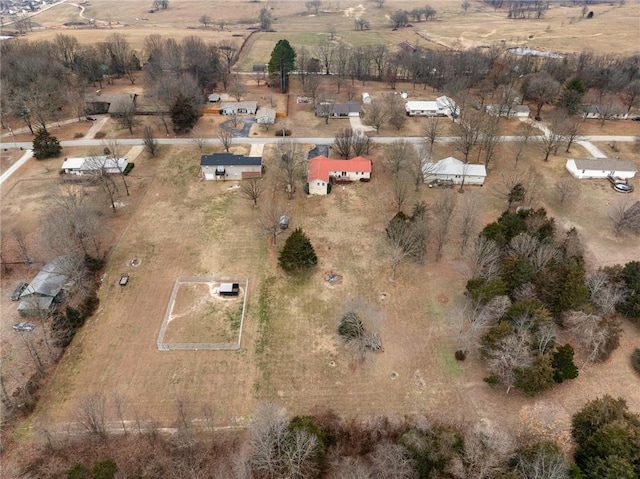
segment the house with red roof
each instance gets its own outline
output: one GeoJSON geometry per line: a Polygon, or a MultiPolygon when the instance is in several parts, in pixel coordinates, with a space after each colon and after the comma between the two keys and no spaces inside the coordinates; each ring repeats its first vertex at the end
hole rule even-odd
{"type": "Polygon", "coordinates": [[[330,159],[324,156],[316,156],[309,161],[308,176],[309,193],[317,195],[326,195],[329,191],[329,184],[359,181],[369,181],[371,177],[371,162],[370,160],[360,156],[348,160],[338,159],[330,159]]]}

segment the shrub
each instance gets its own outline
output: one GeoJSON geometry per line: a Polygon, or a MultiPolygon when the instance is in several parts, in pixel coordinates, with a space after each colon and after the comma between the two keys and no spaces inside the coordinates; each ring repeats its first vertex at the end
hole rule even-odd
{"type": "Polygon", "coordinates": [[[633,368],[634,368],[636,372],[640,373],[640,348],[636,348],[632,354],[631,359],[633,368]]]}
{"type": "Polygon", "coordinates": [[[526,368],[516,368],[514,372],[516,379],[515,386],[521,389],[528,395],[533,397],[539,393],[549,389],[554,385],[554,371],[551,364],[551,359],[546,355],[536,357],[533,366],[526,368]]]}
{"type": "Polygon", "coordinates": [[[578,369],[573,362],[574,354],[574,350],[570,344],[566,344],[563,346],[559,346],[552,356],[553,378],[556,383],[561,383],[566,379],[575,379],[578,375],[578,369]]]}
{"type": "Polygon", "coordinates": [[[279,137],[280,136],[291,136],[291,130],[287,129],[284,130],[284,131],[281,129],[277,129],[275,132],[275,136],[279,137]]]}
{"type": "Polygon", "coordinates": [[[364,332],[364,327],[358,315],[354,312],[347,312],[340,321],[338,327],[338,333],[343,339],[348,340],[360,338],[364,332]]]}
{"type": "Polygon", "coordinates": [[[488,376],[483,379],[483,381],[487,383],[489,386],[494,387],[500,384],[500,380],[498,376],[494,374],[493,374],[489,376],[488,376]]]}
{"type": "Polygon", "coordinates": [[[68,470],[67,475],[67,479],[88,479],[89,475],[88,469],[80,463],[76,463],[68,470]]]}
{"type": "Polygon", "coordinates": [[[117,466],[114,461],[109,459],[110,460],[101,461],[94,463],[92,470],[92,479],[113,479],[117,471],[117,466]]]}
{"type": "Polygon", "coordinates": [[[57,138],[53,136],[45,129],[40,129],[33,140],[33,156],[39,160],[59,156],[62,150],[62,148],[57,138]]]}
{"type": "Polygon", "coordinates": [[[456,360],[460,361],[464,361],[465,360],[467,356],[467,352],[463,350],[456,350],[455,355],[456,360]]]}

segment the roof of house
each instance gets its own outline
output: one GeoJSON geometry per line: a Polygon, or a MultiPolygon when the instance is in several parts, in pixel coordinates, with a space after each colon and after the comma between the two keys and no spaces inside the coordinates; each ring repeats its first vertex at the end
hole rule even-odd
{"type": "Polygon", "coordinates": [[[472,176],[481,176],[486,177],[486,168],[484,165],[476,164],[467,164],[453,157],[447,157],[435,163],[425,163],[424,170],[425,174],[430,175],[449,175],[472,176]]]}
{"type": "Polygon", "coordinates": [[[211,155],[202,155],[200,166],[262,166],[262,157],[252,157],[230,153],[215,153],[211,155]]]}
{"type": "Polygon", "coordinates": [[[271,108],[262,108],[256,112],[256,119],[265,118],[275,118],[276,116],[276,110],[271,108]]]}
{"type": "Polygon", "coordinates": [[[130,93],[94,93],[90,94],[85,94],[85,101],[91,103],[119,103],[124,101],[128,102],[132,102],[136,99],[137,95],[136,93],[128,94],[130,93]]]}
{"type": "Polygon", "coordinates": [[[29,311],[46,310],[50,307],[52,303],[54,298],[50,296],[30,296],[20,301],[20,302],[17,308],[18,311],[29,311]]]}
{"type": "MultiPolygon", "coordinates": [[[[361,113],[361,107],[359,103],[353,102],[348,102],[346,103],[334,104],[330,111],[331,115],[336,116],[346,116],[352,113],[361,113]]],[[[316,113],[320,116],[327,114],[322,104],[318,104],[316,107],[316,113]]]]}
{"type": "Polygon", "coordinates": [[[492,113],[498,113],[496,112],[505,113],[509,112],[513,114],[521,112],[524,113],[529,113],[530,109],[528,105],[514,105],[510,106],[505,104],[501,105],[497,104],[486,105],[486,110],[492,113]]]}
{"type": "Polygon", "coordinates": [[[62,168],[64,170],[82,170],[86,171],[103,169],[112,170],[118,169],[123,171],[129,161],[125,158],[120,158],[116,160],[113,158],[105,156],[97,156],[88,158],[76,157],[66,158],[63,163],[62,168]]]}
{"type": "Polygon", "coordinates": [[[213,94],[208,95],[208,101],[211,102],[215,102],[220,101],[221,97],[220,94],[216,93],[211,93],[213,94]]]}
{"type": "Polygon", "coordinates": [[[257,109],[257,101],[227,101],[225,102],[221,102],[220,108],[223,109],[227,108],[240,109],[257,109]]]}
{"type": "Polygon", "coordinates": [[[62,289],[67,280],[68,276],[64,272],[64,257],[59,257],[44,265],[44,266],[21,295],[20,298],[25,298],[35,294],[42,296],[48,296],[53,297],[57,295],[62,289]]]}
{"type": "Polygon", "coordinates": [[[634,162],[630,160],[624,160],[605,158],[588,158],[586,159],[568,159],[567,161],[573,161],[578,170],[618,171],[637,172],[637,168],[634,162]]]}
{"type": "Polygon", "coordinates": [[[414,100],[410,100],[406,102],[405,107],[407,111],[411,110],[432,111],[436,111],[440,108],[436,101],[426,101],[414,100]]]}
{"type": "Polygon", "coordinates": [[[320,155],[313,158],[309,161],[308,176],[308,181],[319,180],[327,182],[329,181],[330,172],[335,171],[360,172],[371,172],[371,162],[370,160],[360,156],[348,160],[334,159],[330,159],[325,156],[320,155]]]}

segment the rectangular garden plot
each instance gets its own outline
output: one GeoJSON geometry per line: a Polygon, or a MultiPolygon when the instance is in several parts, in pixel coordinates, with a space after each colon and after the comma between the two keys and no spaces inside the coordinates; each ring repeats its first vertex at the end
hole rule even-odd
{"type": "Polygon", "coordinates": [[[176,280],[165,314],[157,342],[157,348],[161,350],[199,349],[216,350],[232,350],[240,348],[247,295],[248,278],[236,276],[220,276],[216,277],[181,277],[176,280]]]}

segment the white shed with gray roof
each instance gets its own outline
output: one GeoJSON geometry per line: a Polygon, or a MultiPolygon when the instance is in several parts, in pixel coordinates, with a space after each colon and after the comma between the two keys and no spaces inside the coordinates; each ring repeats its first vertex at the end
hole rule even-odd
{"type": "Polygon", "coordinates": [[[615,178],[630,179],[634,177],[637,172],[637,168],[634,162],[629,160],[624,160],[604,158],[589,158],[585,159],[567,159],[566,168],[574,177],[581,179],[606,178],[610,176],[615,178]]]}

